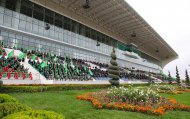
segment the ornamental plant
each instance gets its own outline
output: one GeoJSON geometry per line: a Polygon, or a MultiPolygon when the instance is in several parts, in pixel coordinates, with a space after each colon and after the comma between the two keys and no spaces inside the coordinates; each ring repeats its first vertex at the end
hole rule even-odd
{"type": "Polygon", "coordinates": [[[179,103],[174,99],[168,99],[164,97],[156,98],[153,97],[157,97],[157,93],[153,91],[153,90],[149,88],[145,88],[145,90],[142,89],[144,88],[132,88],[128,89],[124,87],[112,87],[112,88],[98,92],[92,92],[77,96],[77,99],[82,100],[90,101],[95,108],[98,109],[112,109],[126,111],[138,112],[143,113],[155,115],[163,115],[168,110],[173,110],[190,111],[190,106],[184,105],[179,103]],[[148,100],[144,102],[142,100],[144,99],[140,99],[143,97],[152,97],[154,98],[149,98],[148,100]],[[122,100],[125,99],[127,100],[122,100]]]}
{"type": "Polygon", "coordinates": [[[170,85],[163,85],[153,84],[155,85],[151,85],[149,88],[158,92],[162,93],[166,93],[175,94],[177,91],[176,86],[170,85]]]}
{"type": "Polygon", "coordinates": [[[0,57],[2,55],[3,51],[3,44],[0,40],[0,57]]]}
{"type": "Polygon", "coordinates": [[[0,94],[0,103],[4,103],[11,102],[18,103],[18,100],[17,100],[11,96],[7,94],[0,94]]]}
{"type": "Polygon", "coordinates": [[[31,108],[25,105],[17,103],[12,102],[9,102],[5,103],[1,103],[0,106],[0,118],[1,118],[10,114],[17,112],[31,110],[31,108]]]}
{"type": "Polygon", "coordinates": [[[136,103],[141,102],[147,102],[151,101],[154,102],[158,102],[160,98],[159,94],[155,91],[147,87],[148,88],[135,88],[131,87],[131,88],[120,87],[116,88],[118,87],[113,87],[109,89],[108,88],[107,96],[111,99],[118,102],[136,103]]]}
{"type": "Polygon", "coordinates": [[[172,80],[171,75],[169,70],[168,73],[168,80],[169,84],[172,84],[172,80]]]}
{"type": "Polygon", "coordinates": [[[116,61],[117,58],[115,54],[115,50],[113,47],[113,50],[111,54],[111,58],[109,67],[108,68],[108,75],[111,79],[108,81],[112,84],[111,85],[115,86],[119,86],[119,76],[118,65],[116,61]]]}
{"type": "Polygon", "coordinates": [[[186,70],[185,74],[186,82],[186,83],[190,83],[190,81],[187,69],[186,70]]]}
{"type": "Polygon", "coordinates": [[[56,113],[52,111],[40,110],[29,110],[27,111],[23,111],[11,114],[3,118],[4,119],[65,119],[65,117],[60,114],[56,113]]]}
{"type": "Polygon", "coordinates": [[[179,73],[177,65],[176,68],[176,79],[178,84],[180,84],[181,83],[179,73]]]}

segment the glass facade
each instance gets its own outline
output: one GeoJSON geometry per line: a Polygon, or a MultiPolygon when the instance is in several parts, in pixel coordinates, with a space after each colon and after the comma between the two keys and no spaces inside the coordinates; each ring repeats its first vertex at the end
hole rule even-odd
{"type": "MultiPolygon", "coordinates": [[[[130,46],[116,40],[110,37],[91,28],[69,18],[50,10],[31,2],[27,0],[0,0],[0,25],[1,25],[25,32],[27,34],[23,35],[22,33],[15,33],[14,31],[6,30],[1,30],[1,35],[4,39],[5,45],[13,47],[22,47],[27,49],[38,50],[46,52],[51,52],[57,55],[62,55],[66,54],[76,58],[102,62],[103,63],[109,63],[110,58],[109,56],[112,50],[112,46],[117,47],[116,51],[118,59],[119,64],[124,64],[128,61],[132,64],[140,64],[139,61],[136,61],[122,54],[125,50],[131,51],[130,46]],[[46,27],[47,23],[49,25],[49,29],[47,31],[46,27]],[[100,46],[96,46],[97,40],[100,44],[100,46]],[[41,37],[35,37],[35,35],[39,36],[41,37]]],[[[158,70],[160,66],[147,62],[146,66],[158,70]]],[[[137,49],[133,50],[140,55],[141,53],[137,49]]],[[[149,55],[145,57],[150,57],[149,55]]]]}

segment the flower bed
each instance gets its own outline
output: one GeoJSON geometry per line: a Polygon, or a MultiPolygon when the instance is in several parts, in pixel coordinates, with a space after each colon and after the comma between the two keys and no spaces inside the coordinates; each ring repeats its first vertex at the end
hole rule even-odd
{"type": "Polygon", "coordinates": [[[155,115],[163,115],[168,110],[177,110],[190,111],[190,106],[187,106],[179,103],[174,99],[169,99],[162,97],[159,96],[155,91],[151,90],[148,88],[143,89],[133,88],[129,89],[122,87],[118,88],[113,88],[99,92],[94,92],[81,95],[77,96],[77,99],[82,100],[90,101],[95,108],[100,109],[110,109],[123,110],[127,111],[138,112],[155,115]]]}
{"type": "Polygon", "coordinates": [[[153,84],[155,85],[152,85],[151,84],[150,89],[158,91],[159,93],[174,94],[182,94],[186,92],[190,92],[190,89],[186,88],[182,88],[178,86],[172,85],[163,85],[153,84]]]}

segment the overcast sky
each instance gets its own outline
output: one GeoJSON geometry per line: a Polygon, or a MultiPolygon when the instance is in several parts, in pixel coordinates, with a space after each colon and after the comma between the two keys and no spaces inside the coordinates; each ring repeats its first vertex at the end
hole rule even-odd
{"type": "Polygon", "coordinates": [[[173,61],[164,67],[164,73],[168,74],[168,71],[170,71],[173,77],[174,75],[175,77],[175,68],[177,64],[179,71],[181,77],[184,78],[185,73],[185,69],[187,69],[190,75],[190,64],[190,0],[125,0],[153,27],[174,50],[178,53],[179,57],[179,58],[173,61]]]}

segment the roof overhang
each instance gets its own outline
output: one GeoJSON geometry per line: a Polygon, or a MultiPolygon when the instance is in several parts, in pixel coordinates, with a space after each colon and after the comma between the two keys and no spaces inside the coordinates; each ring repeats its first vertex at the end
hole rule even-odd
{"type": "MultiPolygon", "coordinates": [[[[88,9],[84,9],[83,6],[84,5],[86,0],[52,0],[52,2],[56,3],[56,4],[65,8],[77,14],[85,17],[92,21],[97,23],[101,26],[123,37],[125,43],[133,43],[137,45],[140,50],[153,57],[161,62],[161,66],[164,67],[165,65],[178,57],[178,55],[164,40],[143,18],[125,1],[123,0],[90,0],[90,8],[88,9]],[[134,31],[136,33],[136,37],[131,37],[131,35],[134,31]]],[[[40,0],[32,0],[31,1],[37,2],[40,0]]],[[[45,0],[41,0],[41,2],[45,2],[45,0]]]]}

